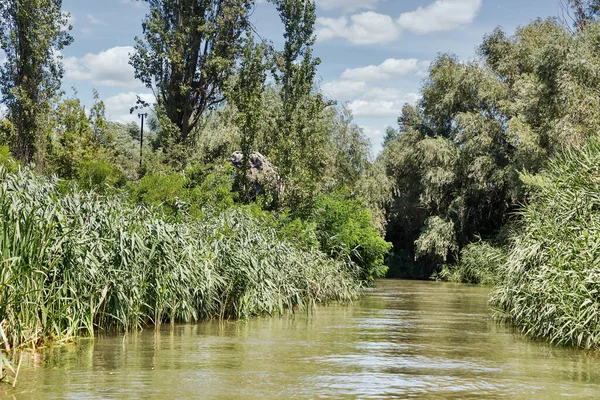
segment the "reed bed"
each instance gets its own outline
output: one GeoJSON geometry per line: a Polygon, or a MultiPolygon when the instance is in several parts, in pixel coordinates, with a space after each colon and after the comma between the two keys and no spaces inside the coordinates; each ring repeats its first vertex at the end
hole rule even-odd
{"type": "Polygon", "coordinates": [[[219,213],[208,212],[200,219],[164,217],[159,210],[129,203],[124,197],[66,188],[55,178],[44,178],[26,169],[12,174],[0,168],[0,246],[2,267],[0,271],[0,320],[11,347],[35,347],[47,340],[66,341],[76,337],[93,335],[99,331],[129,331],[170,321],[189,323],[211,318],[238,319],[265,313],[271,314],[330,301],[351,301],[360,291],[357,266],[334,260],[317,250],[301,251],[290,242],[281,240],[274,229],[266,226],[242,209],[232,209],[219,213]]]}
{"type": "Polygon", "coordinates": [[[534,196],[530,204],[522,211],[520,228],[512,239],[503,277],[490,302],[499,310],[498,316],[513,323],[529,336],[544,338],[556,344],[595,349],[600,348],[600,140],[592,139],[586,147],[569,150],[552,162],[544,175],[525,177],[528,184],[534,188],[534,196]]]}

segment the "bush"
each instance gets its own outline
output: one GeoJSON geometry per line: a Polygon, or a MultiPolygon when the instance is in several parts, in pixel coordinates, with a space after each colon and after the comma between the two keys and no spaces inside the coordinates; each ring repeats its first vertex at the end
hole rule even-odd
{"type": "Polygon", "coordinates": [[[600,139],[594,138],[583,148],[571,149],[550,163],[548,172],[539,176],[525,176],[524,181],[533,191],[531,203],[521,212],[521,225],[512,239],[505,268],[505,275],[490,302],[499,310],[499,316],[515,324],[526,334],[533,337],[542,337],[556,344],[580,346],[586,348],[600,348],[600,271],[599,267],[600,251],[600,139]]]}
{"type": "Polygon", "coordinates": [[[137,203],[142,203],[148,206],[162,206],[165,211],[169,214],[174,214],[178,211],[177,203],[181,201],[184,202],[188,200],[188,191],[185,186],[187,182],[184,176],[178,173],[172,173],[170,174],[149,174],[144,176],[137,184],[133,183],[129,184],[129,190],[133,201],[137,203]]]}
{"type": "Polygon", "coordinates": [[[443,265],[441,271],[432,276],[433,279],[443,280],[452,282],[491,285],[500,281],[506,260],[506,249],[500,247],[496,247],[487,242],[480,241],[468,245],[463,248],[460,253],[460,260],[455,264],[449,264],[443,265]]]}
{"type": "Polygon", "coordinates": [[[95,160],[84,161],[80,165],[77,172],[79,185],[84,188],[89,189],[105,189],[109,187],[121,187],[125,185],[126,181],[126,177],[124,173],[114,167],[107,159],[101,157],[95,160]]]}
{"type": "Polygon", "coordinates": [[[361,269],[361,278],[366,281],[385,276],[387,268],[384,264],[384,258],[391,248],[391,244],[383,239],[374,225],[370,213],[358,201],[328,196],[322,196],[316,202],[307,220],[316,224],[316,232],[322,251],[337,259],[353,260],[361,269]]]}
{"type": "Polygon", "coordinates": [[[0,167],[2,167],[6,170],[10,172],[16,172],[18,168],[18,162],[13,158],[11,154],[8,146],[2,145],[0,148],[0,167]]]}

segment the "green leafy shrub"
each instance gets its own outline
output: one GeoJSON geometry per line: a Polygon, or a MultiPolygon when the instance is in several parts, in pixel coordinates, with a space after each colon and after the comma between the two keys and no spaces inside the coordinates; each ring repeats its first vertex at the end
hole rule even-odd
{"type": "Polygon", "coordinates": [[[79,184],[84,188],[89,189],[95,188],[98,189],[110,187],[120,187],[124,186],[126,182],[126,178],[123,172],[114,167],[106,158],[102,157],[94,160],[85,161],[80,164],[77,172],[79,184]]]}
{"type": "Polygon", "coordinates": [[[167,213],[174,214],[178,210],[177,203],[180,201],[187,201],[189,192],[186,188],[186,178],[181,174],[175,172],[170,174],[149,174],[144,176],[137,184],[133,183],[129,185],[131,196],[134,202],[139,202],[149,206],[162,206],[167,213]]]}
{"type": "Polygon", "coordinates": [[[486,241],[479,241],[468,245],[463,248],[460,253],[460,260],[455,264],[447,264],[443,265],[441,271],[433,275],[433,279],[443,280],[453,282],[481,284],[487,285],[497,283],[501,278],[506,260],[506,249],[494,246],[486,241]]]}
{"type": "Polygon", "coordinates": [[[346,199],[339,199],[332,196],[322,196],[317,201],[308,220],[316,224],[316,232],[322,251],[338,259],[350,259],[360,267],[362,280],[369,281],[385,275],[387,268],[384,264],[384,258],[392,246],[382,238],[373,223],[370,213],[358,201],[346,199]]]}
{"type": "Polygon", "coordinates": [[[186,169],[187,185],[190,191],[189,200],[192,206],[193,210],[198,210],[208,206],[218,210],[224,210],[233,207],[237,198],[237,194],[232,191],[234,171],[233,166],[229,165],[223,166],[218,166],[210,169],[203,166],[198,165],[186,169]]]}
{"type": "Polygon", "coordinates": [[[18,168],[18,162],[13,158],[11,154],[8,146],[2,145],[0,148],[0,166],[4,168],[10,172],[16,172],[18,168]]]}

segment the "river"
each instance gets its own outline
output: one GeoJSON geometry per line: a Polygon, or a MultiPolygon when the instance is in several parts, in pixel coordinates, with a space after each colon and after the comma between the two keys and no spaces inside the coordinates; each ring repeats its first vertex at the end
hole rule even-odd
{"type": "Polygon", "coordinates": [[[270,399],[305,398],[426,398],[454,399],[503,397],[531,399],[551,399],[560,397],[595,398],[600,397],[600,356],[572,349],[558,348],[526,339],[493,321],[487,303],[489,289],[471,286],[424,282],[385,280],[354,305],[321,307],[312,312],[273,318],[263,317],[244,322],[211,322],[194,325],[163,326],[158,333],[151,329],[124,337],[100,337],[93,340],[82,340],[76,345],[54,348],[25,357],[17,388],[0,387],[0,393],[19,399],[179,398],[270,399]]]}

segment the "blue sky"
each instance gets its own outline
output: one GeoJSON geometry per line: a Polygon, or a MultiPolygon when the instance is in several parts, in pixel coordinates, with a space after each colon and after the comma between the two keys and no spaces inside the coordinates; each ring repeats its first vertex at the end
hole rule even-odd
{"type": "MultiPolygon", "coordinates": [[[[499,26],[509,33],[538,17],[558,16],[559,12],[559,0],[317,0],[317,27],[318,39],[314,53],[323,60],[319,68],[319,83],[325,94],[341,103],[347,102],[355,116],[355,122],[360,125],[371,140],[374,152],[379,150],[386,126],[395,126],[398,114],[404,102],[413,102],[418,99],[420,87],[430,61],[442,52],[450,52],[465,60],[472,58],[484,35],[499,26]]],[[[97,89],[107,106],[107,113],[110,118],[124,122],[136,120],[128,113],[138,94],[151,102],[151,93],[133,78],[133,70],[127,63],[136,35],[141,36],[141,22],[147,11],[146,3],[133,0],[63,0],[63,8],[71,14],[74,43],[63,51],[66,71],[63,86],[69,96],[72,86],[88,106],[91,102],[93,88],[97,89]]],[[[270,39],[277,45],[282,43],[282,28],[277,14],[270,3],[260,0],[252,17],[261,36],[270,39]]]]}

